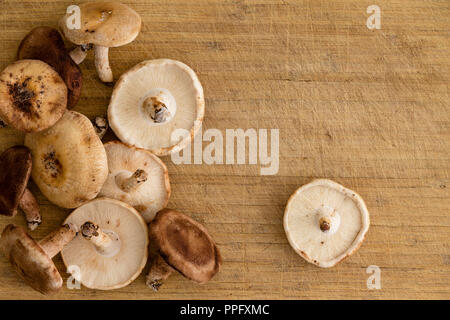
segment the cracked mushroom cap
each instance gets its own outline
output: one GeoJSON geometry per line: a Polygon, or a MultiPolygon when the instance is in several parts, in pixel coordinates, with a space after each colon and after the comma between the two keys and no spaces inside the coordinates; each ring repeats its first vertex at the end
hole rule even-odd
{"type": "Polygon", "coordinates": [[[167,59],[156,59],[142,62],[123,74],[115,85],[108,109],[108,118],[110,126],[121,141],[137,147],[149,150],[159,156],[179,151],[188,144],[201,126],[204,114],[204,102],[203,89],[194,71],[186,65],[178,61],[167,59]],[[177,136],[172,138],[174,131],[177,136]]]}
{"type": "Polygon", "coordinates": [[[27,147],[23,146],[13,146],[4,151],[0,156],[0,215],[15,216],[21,198],[27,186],[32,167],[31,151],[27,147]]]}
{"type": "Polygon", "coordinates": [[[118,141],[114,141],[104,144],[108,160],[108,177],[99,195],[120,200],[129,204],[139,211],[147,223],[153,219],[156,213],[167,205],[170,195],[170,186],[167,168],[163,162],[156,156],[147,150],[141,149],[126,145],[118,141]]]}
{"type": "Polygon", "coordinates": [[[29,236],[23,228],[9,224],[4,230],[0,239],[0,247],[5,255],[9,260],[16,271],[32,288],[44,294],[50,294],[56,292],[62,287],[63,281],[58,271],[51,258],[45,252],[36,241],[29,236]]]}
{"type": "Polygon", "coordinates": [[[91,44],[107,47],[118,47],[130,43],[136,38],[140,31],[141,27],[141,19],[138,13],[126,5],[116,2],[88,2],[79,5],[81,21],[81,29],[68,29],[68,22],[73,18],[72,14],[67,14],[60,19],[59,26],[66,38],[73,43],[78,45],[91,44]]]}
{"type": "Polygon", "coordinates": [[[70,56],[64,44],[64,42],[59,32],[51,27],[42,26],[35,28],[27,34],[20,44],[17,55],[18,59],[37,59],[43,61],[48,64],[56,70],[66,84],[68,91],[68,96],[67,107],[71,108],[75,106],[80,98],[82,85],[82,74],[80,69],[70,56]]]}
{"type": "Polygon", "coordinates": [[[318,179],[299,188],[290,198],[285,209],[284,220],[284,228],[290,244],[296,252],[309,262],[324,268],[332,267],[355,252],[363,241],[370,224],[368,211],[362,198],[354,192],[333,181],[325,179],[318,179]]]}
{"type": "Polygon", "coordinates": [[[156,216],[149,226],[150,242],[152,246],[155,246],[158,252],[167,264],[181,273],[186,277],[197,282],[202,283],[209,281],[219,270],[221,262],[221,257],[218,249],[205,227],[189,217],[181,213],[171,209],[164,209],[156,214],[156,216]]]}
{"type": "Polygon", "coordinates": [[[61,255],[66,266],[77,265],[81,268],[81,283],[88,288],[106,290],[116,289],[126,286],[139,276],[145,266],[148,256],[148,228],[140,214],[133,208],[125,203],[113,199],[103,198],[96,198],[73,211],[64,223],[72,223],[77,226],[81,226],[88,221],[92,221],[104,232],[115,239],[117,246],[113,253],[105,254],[97,250],[95,246],[80,234],[62,249],[61,255]]]}
{"type": "Polygon", "coordinates": [[[9,125],[18,130],[26,132],[34,132],[41,131],[51,126],[59,120],[63,115],[66,109],[67,103],[67,89],[66,85],[57,72],[49,65],[43,61],[37,60],[26,59],[24,60],[19,60],[7,66],[0,75],[0,118],[9,125]]]}
{"type": "Polygon", "coordinates": [[[53,203],[64,208],[74,208],[96,197],[108,175],[106,152],[90,120],[80,113],[73,111],[67,111],[60,121],[50,128],[42,132],[25,135],[25,145],[31,150],[33,159],[32,178],[44,195],[53,203]]]}

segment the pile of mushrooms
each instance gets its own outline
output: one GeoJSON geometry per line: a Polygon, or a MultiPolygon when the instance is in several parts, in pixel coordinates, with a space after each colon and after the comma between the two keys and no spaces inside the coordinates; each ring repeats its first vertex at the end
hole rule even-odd
{"type": "Polygon", "coordinates": [[[174,270],[199,283],[207,282],[218,272],[221,262],[220,253],[212,238],[204,227],[187,216],[171,209],[166,209],[171,193],[168,171],[164,163],[157,157],[180,150],[187,145],[201,126],[204,113],[203,89],[194,71],[179,61],[164,59],[144,61],[121,76],[114,89],[108,109],[108,117],[111,127],[121,141],[113,141],[103,144],[101,140],[110,126],[103,116],[92,120],[73,110],[80,99],[82,91],[82,72],[78,65],[84,60],[89,50],[94,48],[94,63],[102,82],[113,82],[113,76],[108,57],[108,49],[128,44],[136,38],[141,28],[141,18],[133,9],[117,2],[87,2],[79,5],[82,28],[69,28],[70,14],[66,14],[58,23],[63,36],[78,46],[71,51],[67,50],[60,32],[50,27],[35,27],[20,43],[16,61],[7,66],[0,75],[0,125],[25,132],[24,145],[9,147],[0,156],[0,215],[14,217],[20,208],[24,213],[28,227],[32,232],[42,221],[39,203],[28,187],[30,177],[45,198],[59,207],[73,209],[61,227],[40,241],[35,241],[22,227],[10,224],[4,229],[0,238],[0,249],[20,276],[34,289],[44,294],[56,293],[64,283],[52,259],[60,252],[66,266],[78,266],[81,273],[72,275],[86,287],[93,289],[108,290],[122,288],[140,276],[148,260],[150,267],[147,284],[156,291],[174,270]],[[179,129],[185,130],[174,139],[172,135],[179,129]]]}

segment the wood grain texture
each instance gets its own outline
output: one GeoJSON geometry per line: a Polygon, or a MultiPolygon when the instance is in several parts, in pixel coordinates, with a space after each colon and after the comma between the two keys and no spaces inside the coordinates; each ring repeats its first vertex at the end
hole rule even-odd
{"type": "MultiPolygon", "coordinates": [[[[259,176],[259,165],[174,165],[169,157],[162,158],[168,167],[173,191],[169,205],[204,223],[216,240],[224,258],[222,270],[210,283],[199,286],[178,275],[173,275],[157,295],[145,287],[144,274],[128,287],[115,291],[73,290],[64,289],[54,297],[44,297],[28,288],[13,272],[5,258],[0,256],[0,298],[125,299],[239,299],[243,298],[302,299],[419,299],[450,298],[450,193],[449,166],[450,134],[449,84],[450,76],[450,1],[396,0],[385,1],[265,0],[249,1],[177,0],[125,1],[143,17],[143,29],[133,44],[110,50],[110,61],[116,77],[144,59],[169,58],[184,61],[197,72],[205,90],[206,110],[204,129],[251,128],[278,128],[280,132],[280,169],[276,176],[259,176]],[[333,269],[320,269],[307,263],[289,247],[282,226],[283,209],[289,196],[301,185],[319,177],[330,178],[358,192],[365,200],[371,214],[371,227],[365,242],[356,254],[333,269]],[[374,264],[381,268],[382,290],[367,290],[366,267],[374,264]],[[375,3],[381,7],[381,30],[368,30],[366,8],[375,3]]],[[[23,1],[1,0],[0,65],[2,69],[14,59],[19,42],[32,27],[43,25],[56,27],[70,1],[23,1]]],[[[100,83],[95,73],[92,55],[81,66],[85,80],[81,100],[75,109],[91,118],[105,113],[112,89],[100,83]]],[[[32,235],[39,239],[58,226],[69,212],[51,205],[32,184],[42,209],[44,222],[32,235]]],[[[23,135],[5,127],[0,130],[0,150],[23,142],[23,135]]],[[[21,214],[12,219],[0,216],[0,229],[12,222],[25,226],[21,214]]],[[[60,271],[64,270],[60,256],[55,259],[60,271]]],[[[106,139],[113,139],[110,131],[106,139]]]]}

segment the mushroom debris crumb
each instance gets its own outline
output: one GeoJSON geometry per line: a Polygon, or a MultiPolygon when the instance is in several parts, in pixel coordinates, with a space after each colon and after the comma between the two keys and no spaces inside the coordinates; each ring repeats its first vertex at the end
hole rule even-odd
{"type": "Polygon", "coordinates": [[[79,226],[80,234],[62,250],[61,255],[66,266],[78,265],[83,272],[81,283],[88,288],[95,289],[108,290],[121,288],[129,284],[139,276],[145,266],[148,256],[148,231],[147,226],[138,212],[126,203],[117,200],[105,198],[97,198],[79,207],[70,214],[65,222],[79,226]]]}
{"type": "Polygon", "coordinates": [[[4,229],[0,238],[0,249],[9,260],[12,266],[24,281],[35,290],[44,294],[51,294],[57,292],[63,286],[63,280],[52,260],[61,250],[66,245],[74,238],[78,230],[74,224],[66,224],[56,230],[40,241],[36,241],[30,236],[26,232],[23,228],[10,224],[4,229]]]}
{"type": "Polygon", "coordinates": [[[147,285],[155,291],[158,291],[161,286],[168,277],[175,271],[177,271],[187,278],[199,283],[204,283],[208,281],[219,271],[221,263],[221,255],[214,241],[209,234],[205,227],[200,224],[189,217],[177,211],[170,209],[164,209],[159,212],[149,226],[150,244],[152,253],[150,259],[150,268],[147,278],[147,285]]]}
{"type": "Polygon", "coordinates": [[[123,4],[116,2],[87,2],[79,5],[81,21],[81,29],[72,29],[68,27],[68,21],[73,18],[71,14],[67,14],[61,18],[59,24],[60,28],[67,39],[79,46],[69,53],[76,63],[81,63],[85,58],[88,51],[92,48],[94,49],[94,61],[97,72],[101,80],[108,83],[113,81],[113,74],[109,62],[108,54],[109,48],[123,46],[133,41],[139,33],[141,28],[141,17],[131,8],[123,4]]]}
{"type": "Polygon", "coordinates": [[[184,148],[200,128],[203,120],[205,104],[202,85],[194,71],[182,62],[168,59],[156,59],[142,62],[123,74],[115,85],[108,109],[108,118],[111,128],[120,140],[130,145],[149,150],[156,155],[161,156],[176,152],[184,148]]]}
{"type": "Polygon", "coordinates": [[[284,228],[290,244],[296,252],[309,262],[324,268],[332,267],[355,252],[363,241],[370,225],[369,214],[365,204],[361,197],[354,192],[333,181],[325,179],[318,179],[299,188],[290,198],[285,209],[284,220],[284,228]]]}

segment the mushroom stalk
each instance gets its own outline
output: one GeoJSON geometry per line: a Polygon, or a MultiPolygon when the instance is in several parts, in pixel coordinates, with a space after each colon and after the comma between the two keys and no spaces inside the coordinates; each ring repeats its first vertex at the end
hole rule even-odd
{"type": "Polygon", "coordinates": [[[71,241],[76,235],[78,230],[75,225],[71,224],[66,224],[61,227],[48,235],[38,242],[40,246],[50,258],[50,259],[57,255],[61,251],[63,247],[71,241]]]}
{"type": "Polygon", "coordinates": [[[158,254],[151,264],[149,272],[147,276],[146,282],[147,286],[151,288],[156,292],[161,287],[166,279],[171,275],[174,270],[171,266],[167,264],[163,258],[158,254]]]}
{"type": "Polygon", "coordinates": [[[36,199],[30,190],[26,188],[19,202],[19,206],[25,214],[26,219],[29,230],[34,230],[41,224],[42,220],[38,203],[36,199]]]}
{"type": "Polygon", "coordinates": [[[76,64],[81,64],[79,63],[83,62],[87,55],[87,53],[91,48],[92,50],[92,45],[90,44],[85,44],[87,45],[82,45],[78,46],[71,51],[70,54],[70,55],[72,59],[76,64]]]}
{"type": "Polygon", "coordinates": [[[109,49],[110,48],[102,46],[96,45],[94,47],[94,61],[97,72],[102,82],[113,82],[113,75],[109,62],[108,53],[109,49]]]}
{"type": "Polygon", "coordinates": [[[117,253],[119,248],[120,248],[120,244],[118,238],[115,239],[108,234],[107,234],[97,225],[93,223],[88,221],[83,224],[80,229],[83,237],[87,240],[91,242],[99,253],[105,256],[113,256],[117,253]]]}
{"type": "Polygon", "coordinates": [[[127,174],[125,173],[120,173],[116,175],[115,179],[118,186],[125,192],[130,192],[134,190],[141,185],[147,181],[148,177],[148,176],[147,172],[141,169],[137,169],[131,176],[127,176],[127,174]]]}

